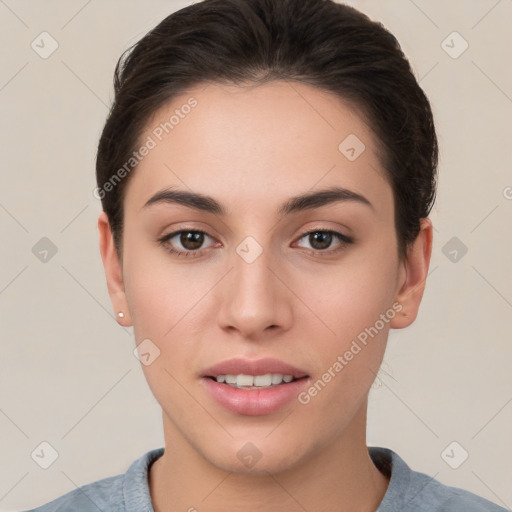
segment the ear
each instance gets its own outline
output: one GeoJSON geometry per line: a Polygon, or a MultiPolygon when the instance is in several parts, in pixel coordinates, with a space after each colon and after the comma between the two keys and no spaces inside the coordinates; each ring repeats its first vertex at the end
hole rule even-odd
{"type": "Polygon", "coordinates": [[[100,251],[104,267],[107,282],[108,290],[114,311],[115,317],[119,324],[125,327],[131,326],[131,318],[125,293],[122,270],[122,265],[119,259],[114,243],[109,221],[106,214],[103,210],[99,216],[98,221],[99,239],[100,251]],[[124,315],[122,318],[118,314],[120,312],[124,315]]]}
{"type": "Polygon", "coordinates": [[[393,319],[390,324],[391,328],[399,329],[407,327],[416,319],[423,294],[431,257],[432,249],[433,228],[431,220],[427,218],[423,218],[420,222],[420,231],[415,240],[408,248],[407,257],[400,265],[401,267],[399,272],[400,276],[398,293],[395,299],[402,307],[400,311],[393,319]]]}

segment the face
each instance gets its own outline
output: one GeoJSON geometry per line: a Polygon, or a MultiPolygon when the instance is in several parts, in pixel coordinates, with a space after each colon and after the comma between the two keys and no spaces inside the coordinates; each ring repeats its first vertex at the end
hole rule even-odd
{"type": "Polygon", "coordinates": [[[188,91],[154,114],[140,140],[151,147],[130,178],[126,191],[122,266],[115,257],[106,226],[102,252],[114,308],[125,311],[124,325],[132,325],[146,362],[142,366],[150,388],[162,408],[166,437],[183,443],[215,466],[233,472],[279,472],[307,460],[346,437],[364,435],[367,395],[382,360],[390,327],[403,327],[414,319],[421,295],[416,292],[428,265],[429,247],[422,245],[408,263],[399,261],[392,191],[378,157],[375,137],[358,112],[332,94],[303,84],[276,82],[256,87],[202,85],[188,91]],[[214,379],[219,375],[268,375],[254,380],[238,377],[237,385],[264,386],[259,389],[240,389],[214,379]],[[256,469],[246,462],[245,455],[261,456],[256,469]],[[294,376],[293,382],[282,382],[279,374],[294,376]],[[207,196],[193,199],[177,192],[207,196]],[[174,116],[172,127],[161,128],[174,116]]]}

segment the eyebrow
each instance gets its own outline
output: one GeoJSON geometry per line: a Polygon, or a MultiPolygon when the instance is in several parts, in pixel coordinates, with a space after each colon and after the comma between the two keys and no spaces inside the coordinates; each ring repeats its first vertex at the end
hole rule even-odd
{"type": "MultiPolygon", "coordinates": [[[[330,204],[337,202],[356,202],[368,206],[372,209],[375,210],[371,202],[365,197],[359,194],[344,188],[338,187],[333,187],[292,197],[279,207],[278,214],[281,216],[287,215],[301,211],[318,208],[330,204]]],[[[158,192],[149,199],[143,207],[143,209],[155,204],[179,204],[187,207],[221,216],[225,216],[228,212],[221,204],[212,197],[198,193],[188,191],[172,189],[165,189],[158,192]]]]}

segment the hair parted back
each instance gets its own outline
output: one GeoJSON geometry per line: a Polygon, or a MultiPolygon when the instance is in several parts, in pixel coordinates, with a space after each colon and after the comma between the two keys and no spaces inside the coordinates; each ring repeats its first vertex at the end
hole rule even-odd
{"type": "MultiPolygon", "coordinates": [[[[160,108],[190,87],[208,82],[241,85],[249,83],[256,85],[276,80],[299,81],[328,91],[357,106],[379,141],[381,161],[393,190],[395,205],[395,220],[400,256],[405,256],[408,245],[415,240],[420,228],[420,219],[428,216],[435,201],[438,158],[438,147],[431,107],[395,37],[381,25],[352,7],[329,0],[202,0],[168,16],[119,58],[114,75],[115,98],[99,141],[96,162],[97,185],[100,189],[128,160],[137,146],[151,116],[160,108]]],[[[109,219],[117,251],[121,255],[123,224],[123,197],[131,173],[109,192],[102,195],[102,206],[109,219]]]]}

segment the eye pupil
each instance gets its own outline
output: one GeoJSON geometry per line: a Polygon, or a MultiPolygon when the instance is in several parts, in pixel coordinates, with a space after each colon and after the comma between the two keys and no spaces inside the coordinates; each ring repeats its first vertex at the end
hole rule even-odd
{"type": "Polygon", "coordinates": [[[312,246],[316,249],[323,249],[327,248],[331,245],[332,239],[332,234],[327,232],[316,232],[311,234],[310,235],[310,241],[314,241],[315,243],[314,245],[312,242],[312,246]],[[316,246],[315,248],[315,245],[318,240],[320,240],[320,247],[316,246]]]}
{"type": "Polygon", "coordinates": [[[202,245],[204,241],[204,234],[199,232],[187,231],[189,232],[182,232],[180,236],[180,241],[184,248],[191,251],[199,249],[202,245]]]}

